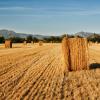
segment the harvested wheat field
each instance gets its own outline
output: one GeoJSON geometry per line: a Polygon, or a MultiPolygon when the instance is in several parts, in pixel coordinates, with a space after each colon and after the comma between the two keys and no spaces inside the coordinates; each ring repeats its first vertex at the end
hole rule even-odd
{"type": "Polygon", "coordinates": [[[13,47],[15,48],[3,48],[3,45],[0,49],[0,100],[100,100],[100,45],[93,45],[89,47],[89,56],[90,70],[74,71],[69,72],[65,71],[64,71],[62,55],[62,51],[61,44],[45,44],[42,46],[37,45],[39,44],[33,44],[24,46],[23,44],[18,44],[20,45],[19,47],[15,46],[13,47]]]}

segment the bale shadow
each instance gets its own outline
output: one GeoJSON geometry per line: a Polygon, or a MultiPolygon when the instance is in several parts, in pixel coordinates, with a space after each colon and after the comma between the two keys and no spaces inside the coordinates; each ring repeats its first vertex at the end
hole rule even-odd
{"type": "Polygon", "coordinates": [[[89,65],[89,68],[92,69],[100,68],[100,63],[93,63],[89,65]]]}

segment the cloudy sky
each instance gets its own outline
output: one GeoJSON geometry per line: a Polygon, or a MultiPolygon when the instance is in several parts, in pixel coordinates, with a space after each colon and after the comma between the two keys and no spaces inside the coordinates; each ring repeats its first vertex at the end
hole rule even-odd
{"type": "Polygon", "coordinates": [[[0,29],[8,29],[13,30],[17,32],[29,33],[36,34],[55,35],[59,35],[65,33],[75,33],[80,31],[95,32],[100,33],[100,0],[0,0],[0,29]]]}

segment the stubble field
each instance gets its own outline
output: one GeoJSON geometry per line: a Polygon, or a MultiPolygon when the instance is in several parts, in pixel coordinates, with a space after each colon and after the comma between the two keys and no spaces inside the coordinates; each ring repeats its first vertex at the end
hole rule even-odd
{"type": "Polygon", "coordinates": [[[37,45],[39,44],[29,44],[25,46],[21,44],[14,44],[13,48],[9,49],[5,49],[3,45],[0,46],[0,100],[50,100],[96,100],[100,100],[100,44],[96,45],[89,46],[89,56],[90,70],[85,70],[73,72],[67,72],[63,66],[62,50],[61,45],[62,44],[45,44],[42,46],[37,45]]]}

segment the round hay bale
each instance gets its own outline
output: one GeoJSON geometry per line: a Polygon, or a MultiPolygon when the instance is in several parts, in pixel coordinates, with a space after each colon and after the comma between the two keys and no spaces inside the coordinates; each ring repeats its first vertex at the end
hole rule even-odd
{"type": "Polygon", "coordinates": [[[62,41],[62,51],[63,55],[64,59],[63,57],[64,62],[64,66],[66,70],[70,70],[70,56],[69,52],[70,54],[69,49],[69,41],[67,37],[64,37],[62,41]]]}
{"type": "Polygon", "coordinates": [[[26,45],[27,45],[27,41],[24,41],[23,44],[26,45]]]}
{"type": "Polygon", "coordinates": [[[39,46],[42,46],[43,45],[43,41],[39,41],[39,46]]]}
{"type": "Polygon", "coordinates": [[[12,48],[12,41],[10,40],[5,40],[5,48],[12,48]]]}
{"type": "Polygon", "coordinates": [[[80,38],[76,37],[78,38],[64,38],[62,41],[62,49],[64,58],[64,62],[66,67],[69,71],[73,71],[86,69],[90,68],[88,66],[88,43],[86,38],[80,38]]]}
{"type": "Polygon", "coordinates": [[[88,44],[87,39],[83,38],[71,38],[70,41],[70,46],[69,44],[70,48],[69,46],[70,50],[70,56],[71,66],[71,70],[74,71],[79,70],[88,69],[88,44]]]}
{"type": "Polygon", "coordinates": [[[31,40],[31,44],[34,44],[33,40],[32,42],[31,40]]]}

